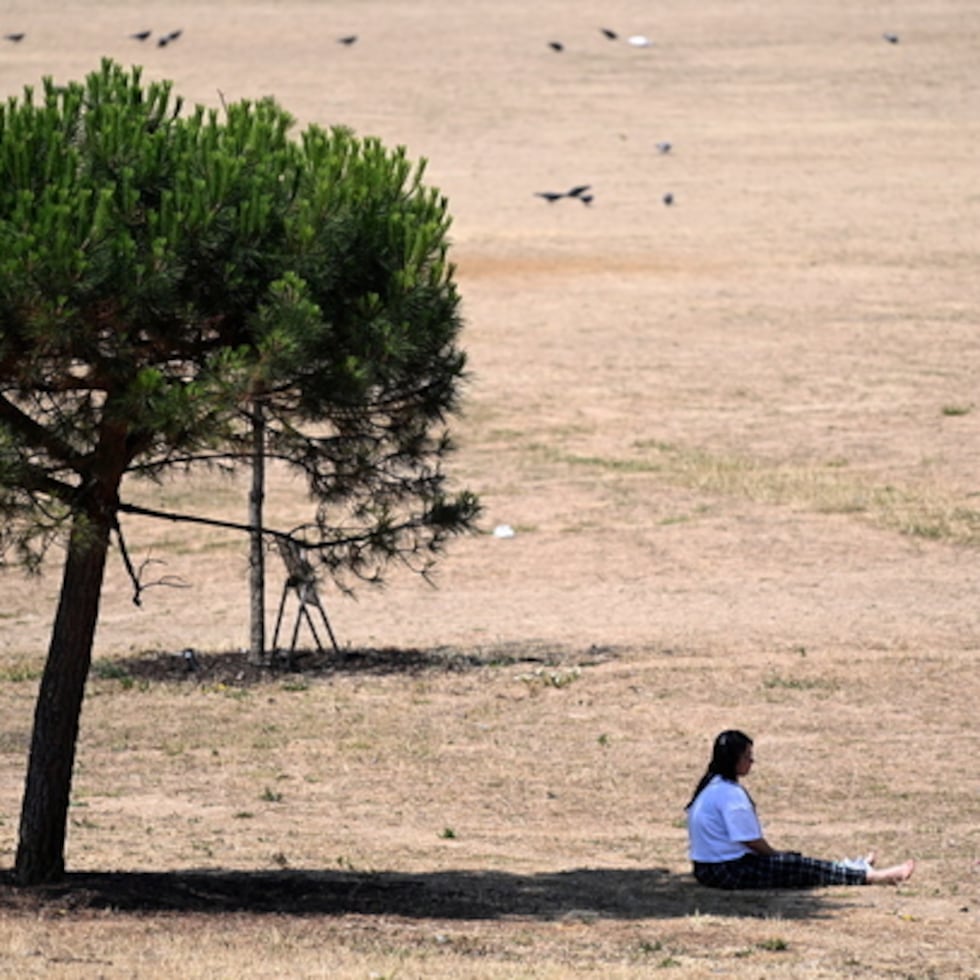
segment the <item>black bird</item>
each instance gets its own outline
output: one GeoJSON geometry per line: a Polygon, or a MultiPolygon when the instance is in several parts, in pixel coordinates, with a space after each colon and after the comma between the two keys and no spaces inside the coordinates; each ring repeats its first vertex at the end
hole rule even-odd
{"type": "Polygon", "coordinates": [[[887,32],[883,34],[883,38],[889,43],[894,44],[899,44],[899,36],[896,34],[887,32]]]}
{"type": "Polygon", "coordinates": [[[662,154],[666,154],[670,152],[672,148],[672,144],[668,141],[661,141],[656,144],[656,149],[662,154]]]}
{"type": "Polygon", "coordinates": [[[148,39],[152,32],[151,30],[143,30],[130,35],[130,38],[135,39],[142,42],[148,39]]]}
{"type": "Polygon", "coordinates": [[[9,33],[3,36],[5,39],[15,43],[22,41],[26,35],[23,33],[9,33]]]}
{"type": "Polygon", "coordinates": [[[674,203],[674,195],[669,192],[663,195],[662,200],[664,205],[669,206],[674,203]]]}
{"type": "Polygon", "coordinates": [[[176,40],[182,35],[182,29],[176,29],[165,35],[158,40],[158,46],[163,47],[176,40]]]}
{"type": "Polygon", "coordinates": [[[584,193],[590,189],[591,185],[578,185],[567,191],[565,196],[574,198],[577,197],[581,197],[584,193]]]}
{"type": "Polygon", "coordinates": [[[579,197],[583,204],[587,205],[591,205],[594,198],[592,194],[584,194],[579,197]]]}
{"type": "Polygon", "coordinates": [[[616,40],[618,36],[617,32],[607,28],[600,28],[601,33],[607,38],[611,40],[616,40]]]}
{"type": "Polygon", "coordinates": [[[554,41],[550,41],[549,45],[554,51],[558,52],[562,52],[564,49],[564,45],[560,42],[554,41]]]}
{"type": "Polygon", "coordinates": [[[566,196],[564,192],[535,192],[535,196],[541,197],[550,203],[552,203],[566,196]]]}
{"type": "Polygon", "coordinates": [[[337,39],[338,43],[343,44],[349,46],[353,44],[357,41],[358,37],[357,35],[348,35],[337,39]]]}

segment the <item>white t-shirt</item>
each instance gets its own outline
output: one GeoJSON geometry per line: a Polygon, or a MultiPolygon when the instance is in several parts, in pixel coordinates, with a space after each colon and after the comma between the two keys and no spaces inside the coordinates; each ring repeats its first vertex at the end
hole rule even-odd
{"type": "Polygon", "coordinates": [[[761,838],[763,834],[757,815],[748,795],[740,785],[716,774],[699,795],[687,812],[690,860],[698,862],[713,863],[738,859],[750,851],[743,842],[761,838]]]}

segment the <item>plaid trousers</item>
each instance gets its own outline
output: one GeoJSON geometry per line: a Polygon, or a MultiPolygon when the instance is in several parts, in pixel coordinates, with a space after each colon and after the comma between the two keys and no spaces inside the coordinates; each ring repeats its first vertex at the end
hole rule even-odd
{"type": "Polygon", "coordinates": [[[796,852],[781,852],[774,855],[747,854],[736,860],[713,863],[694,862],[694,876],[699,883],[708,887],[730,890],[753,889],[801,888],[833,885],[866,885],[867,874],[865,870],[847,867],[840,863],[806,857],[796,852]]]}

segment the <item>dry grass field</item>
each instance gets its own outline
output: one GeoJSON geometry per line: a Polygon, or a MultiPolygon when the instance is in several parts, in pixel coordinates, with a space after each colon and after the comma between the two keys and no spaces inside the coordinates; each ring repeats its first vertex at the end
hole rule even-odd
{"type": "MultiPolygon", "coordinates": [[[[980,10],[972,0],[579,2],[370,0],[162,3],[9,1],[0,14],[0,34],[25,31],[22,42],[0,40],[0,97],[42,77],[80,78],[108,54],[204,104],[274,94],[302,123],[345,124],[429,159],[428,179],[449,195],[471,373],[453,475],[485,502],[484,532],[455,543],[431,585],[398,571],[382,593],[323,593],[344,657],[305,656],[294,673],[247,667],[246,543],[226,534],[127,521],[129,548],[186,587],[152,589],[135,608],[118,559],[111,564],[79,747],[64,886],[22,893],[0,880],[0,975],[23,977],[790,977],[975,978],[980,976],[980,803],[977,652],[980,647],[980,276],[980,10]],[[876,846],[884,861],[918,858],[917,874],[903,887],[730,895],[699,888],[688,873],[682,810],[718,730],[732,725],[755,736],[758,763],[749,784],[774,844],[833,858],[876,846]],[[590,183],[593,203],[533,195],[590,183]],[[202,669],[188,675],[178,653],[195,648],[202,669]],[[179,27],[182,37],[161,49],[154,38],[179,27]]],[[[0,876],[12,866],[32,707],[59,585],[56,559],[39,581],[0,572],[0,876]]],[[[242,518],[244,484],[174,484],[130,491],[140,501],[242,518]]],[[[306,516],[303,489],[276,474],[269,512],[284,527],[306,516]]],[[[273,618],[283,580],[274,565],[267,603],[273,618]]]]}

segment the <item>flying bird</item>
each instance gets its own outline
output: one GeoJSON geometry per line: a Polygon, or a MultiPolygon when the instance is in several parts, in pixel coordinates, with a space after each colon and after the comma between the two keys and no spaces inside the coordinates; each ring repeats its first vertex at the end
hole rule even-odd
{"type": "Polygon", "coordinates": [[[615,40],[618,38],[618,34],[613,30],[606,28],[600,28],[601,33],[609,40],[615,40]]]}
{"type": "Polygon", "coordinates": [[[893,44],[899,44],[899,37],[897,34],[886,32],[882,36],[888,43],[893,44]]]}
{"type": "Polygon", "coordinates": [[[182,33],[182,29],[176,29],[161,37],[158,41],[158,46],[163,47],[178,39],[182,33]]]}
{"type": "MultiPolygon", "coordinates": [[[[542,192],[535,192],[535,196],[541,197],[551,203],[566,197],[585,200],[586,192],[590,190],[591,185],[577,185],[565,192],[554,192],[550,191],[542,192]]],[[[592,195],[588,195],[588,200],[584,203],[590,203],[592,199],[592,195]]]]}
{"type": "Polygon", "coordinates": [[[349,46],[355,43],[358,39],[358,35],[348,35],[337,39],[338,43],[343,44],[349,46]]]}
{"type": "Polygon", "coordinates": [[[579,197],[583,204],[587,205],[591,205],[592,201],[594,200],[594,196],[591,194],[584,194],[579,197]]]}
{"type": "Polygon", "coordinates": [[[564,45],[560,42],[556,41],[552,41],[548,44],[553,50],[557,52],[562,52],[564,49],[564,45]]]}
{"type": "Polygon", "coordinates": [[[656,144],[656,149],[662,154],[666,154],[670,152],[672,148],[672,144],[668,141],[661,141],[656,144]]]}
{"type": "Polygon", "coordinates": [[[22,33],[9,33],[3,36],[5,39],[15,43],[22,41],[26,35],[22,33]]]}
{"type": "Polygon", "coordinates": [[[141,42],[147,40],[150,36],[152,32],[151,30],[143,30],[129,35],[131,39],[135,39],[141,42]]]}
{"type": "Polygon", "coordinates": [[[662,198],[663,204],[667,206],[671,206],[674,202],[674,196],[671,192],[666,192],[662,198]]]}

